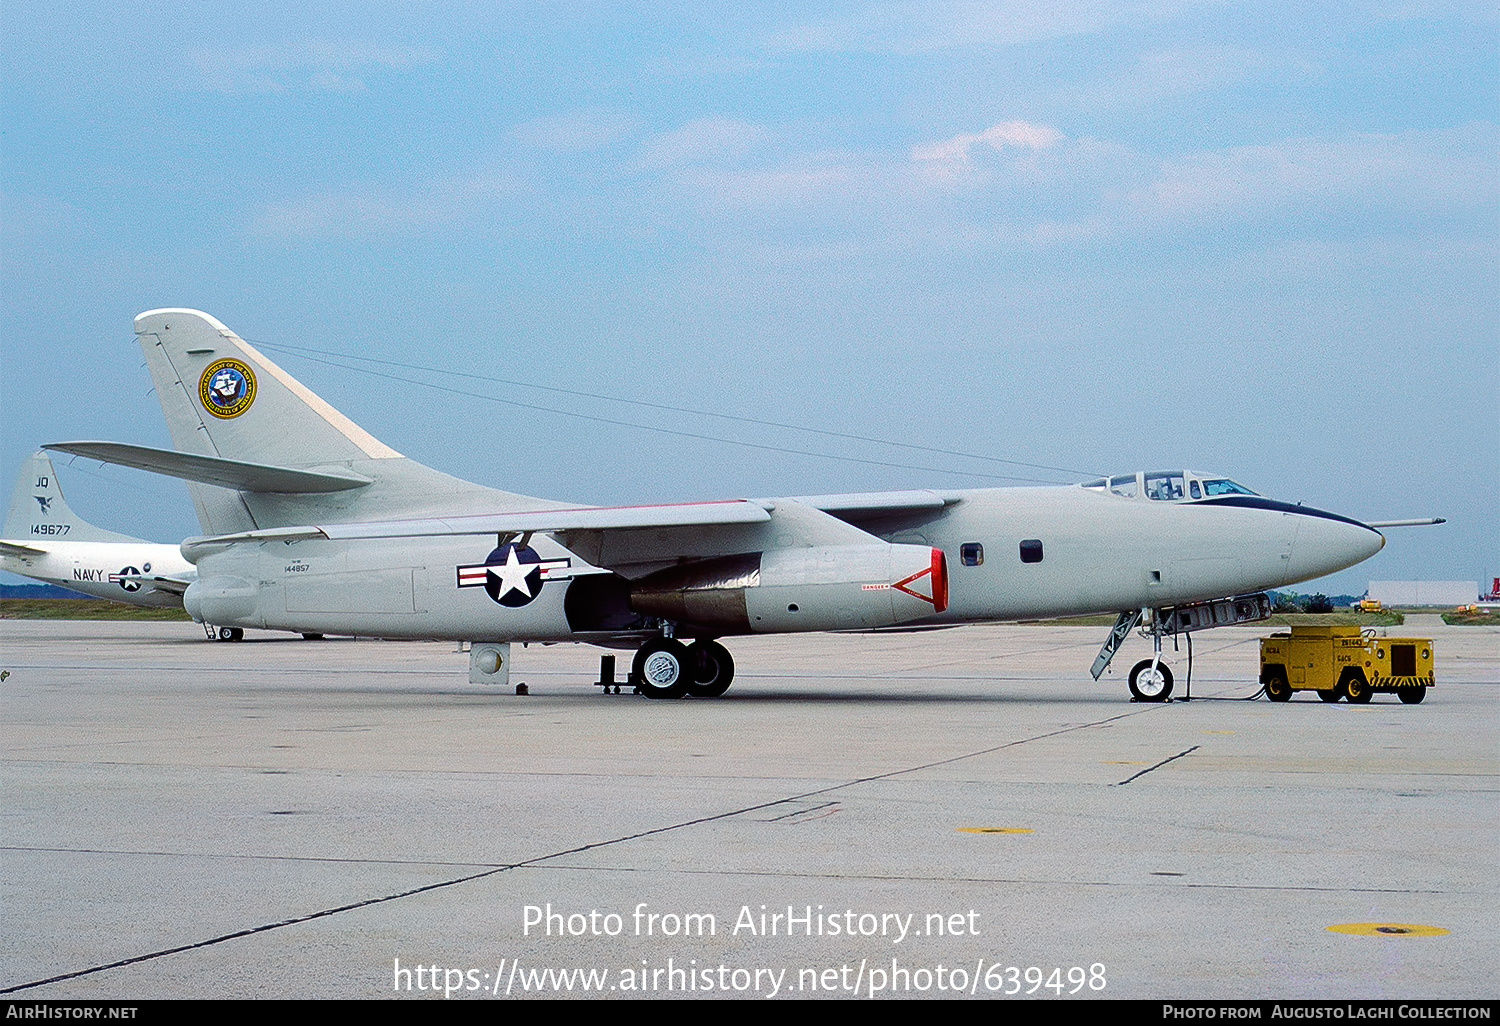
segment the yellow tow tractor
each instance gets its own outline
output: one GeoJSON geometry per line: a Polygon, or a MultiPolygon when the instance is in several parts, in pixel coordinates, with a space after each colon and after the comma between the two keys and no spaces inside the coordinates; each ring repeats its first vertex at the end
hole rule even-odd
{"type": "Polygon", "coordinates": [[[1297,690],[1315,690],[1323,701],[1332,703],[1346,697],[1351,703],[1367,703],[1375,692],[1393,692],[1406,704],[1419,704],[1434,684],[1433,647],[1431,639],[1378,637],[1375,631],[1352,626],[1302,626],[1261,639],[1260,660],[1260,680],[1270,701],[1287,702],[1297,690]]]}

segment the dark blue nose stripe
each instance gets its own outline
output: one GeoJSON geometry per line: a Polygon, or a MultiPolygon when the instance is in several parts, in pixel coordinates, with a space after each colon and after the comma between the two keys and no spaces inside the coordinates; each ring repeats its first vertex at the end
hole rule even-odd
{"type": "Polygon", "coordinates": [[[1257,496],[1231,495],[1215,497],[1188,503],[1194,505],[1214,505],[1261,509],[1322,518],[1357,526],[1378,534],[1376,530],[1361,522],[1348,517],[1310,507],[1303,506],[1257,496]]]}

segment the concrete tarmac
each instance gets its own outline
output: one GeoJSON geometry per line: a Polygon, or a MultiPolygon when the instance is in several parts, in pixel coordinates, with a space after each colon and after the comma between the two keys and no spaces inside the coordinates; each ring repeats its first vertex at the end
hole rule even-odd
{"type": "MultiPolygon", "coordinates": [[[[1435,617],[1389,631],[1435,637],[1438,685],[1419,707],[1382,694],[1367,705],[1255,701],[1259,628],[1219,628],[1196,636],[1191,703],[1131,704],[1123,677],[1149,646],[1133,637],[1098,685],[1086,673],[1107,628],[999,626],[926,633],[729,639],[739,675],[723,699],[661,702],[598,693],[598,650],[575,646],[516,648],[512,680],[529,684],[525,698],[467,684],[467,659],[452,643],[314,642],[251,631],[243,644],[206,643],[194,624],[0,621],[3,717],[1,992],[23,999],[603,996],[1177,998],[1493,998],[1500,919],[1500,630],[1444,627],[1435,617]]],[[[1172,657],[1181,695],[1186,652],[1172,657]]]]}

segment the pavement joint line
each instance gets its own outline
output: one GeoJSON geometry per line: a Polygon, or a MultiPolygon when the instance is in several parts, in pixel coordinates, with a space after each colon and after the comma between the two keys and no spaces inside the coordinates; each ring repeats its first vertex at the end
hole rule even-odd
{"type": "Polygon", "coordinates": [[[1155,770],[1200,749],[1201,745],[1195,745],[1154,765],[1140,771],[1112,786],[1123,786],[1155,770]]]}
{"type": "Polygon", "coordinates": [[[507,868],[513,864],[507,863],[442,860],[389,859],[255,854],[236,852],[201,852],[154,850],[104,849],[34,846],[0,845],[0,851],[63,854],[106,855],[221,860],[241,860],[347,864],[364,864],[419,867],[426,866],[441,866],[478,869],[507,868]]]}
{"type": "MultiPolygon", "coordinates": [[[[1041,878],[969,877],[953,876],[922,876],[907,874],[862,874],[804,873],[781,871],[736,870],[717,867],[713,870],[672,869],[674,875],[732,876],[780,879],[813,879],[992,884],[1039,886],[1119,888],[1124,887],[1171,887],[1199,889],[1350,894],[1415,894],[1448,895],[1479,894],[1488,896],[1489,891],[1446,890],[1433,888],[1264,884],[1227,884],[1184,882],[1154,882],[1053,880],[1041,878]]],[[[548,865],[527,868],[576,872],[652,873],[661,871],[659,867],[548,865]]]]}
{"type": "MultiPolygon", "coordinates": [[[[1168,886],[1200,889],[1292,892],[1450,895],[1487,892],[1458,891],[1433,888],[1346,886],[1229,884],[1186,882],[1162,884],[1145,881],[1055,880],[1040,878],[985,877],[890,874],[809,873],[717,868],[713,870],[673,869],[675,875],[732,876],[757,878],[892,881],[913,881],[1036,886],[1137,887],[1168,886]]],[[[598,873],[660,873],[660,867],[568,865],[533,865],[435,860],[367,859],[308,856],[288,856],[227,853],[9,846],[0,846],[0,851],[228,860],[273,861],[342,864],[363,864],[420,867],[429,866],[465,867],[483,869],[506,869],[525,868],[552,871],[598,873]]]]}
{"type": "Polygon", "coordinates": [[[694,826],[726,819],[855,786],[983,756],[1029,743],[1099,726],[1155,711],[1166,706],[1153,704],[1152,708],[1132,710],[1085,723],[1067,725],[1051,731],[924,764],[872,775],[737,809],[646,830],[604,841],[594,842],[455,878],[252,927],[205,939],[29,982],[0,988],[0,996],[115,969],[255,935],[482,879],[515,869],[534,867],[551,860],[694,826]]]}

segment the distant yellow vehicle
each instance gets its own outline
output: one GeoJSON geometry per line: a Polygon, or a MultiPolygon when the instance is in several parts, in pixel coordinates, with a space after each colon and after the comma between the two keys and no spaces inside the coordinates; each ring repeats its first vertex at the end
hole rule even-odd
{"type": "Polygon", "coordinates": [[[1326,703],[1346,698],[1352,703],[1366,703],[1375,692],[1393,692],[1406,704],[1419,704],[1434,684],[1433,647],[1431,639],[1376,637],[1373,631],[1351,626],[1293,627],[1290,633],[1278,633],[1261,640],[1260,679],[1270,700],[1285,703],[1297,690],[1315,690],[1326,703]]]}
{"type": "Polygon", "coordinates": [[[1358,602],[1353,607],[1356,611],[1369,613],[1374,612],[1383,612],[1383,607],[1381,601],[1373,599],[1363,599],[1358,602]]]}

